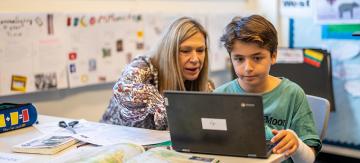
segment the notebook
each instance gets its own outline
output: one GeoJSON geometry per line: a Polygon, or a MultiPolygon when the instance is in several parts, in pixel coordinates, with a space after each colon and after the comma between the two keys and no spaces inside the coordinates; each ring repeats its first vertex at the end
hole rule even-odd
{"type": "Polygon", "coordinates": [[[239,156],[267,158],[271,153],[272,146],[266,141],[264,125],[262,97],[257,95],[246,95],[230,94],[210,93],[175,91],[165,91],[164,95],[170,133],[173,148],[177,151],[212,154],[239,156]]]}
{"type": "Polygon", "coordinates": [[[78,142],[78,141],[70,136],[65,136],[49,135],[45,135],[25,142],[14,146],[12,147],[12,151],[16,152],[25,153],[47,154],[49,155],[51,154],[55,154],[73,145],[78,142]]]}

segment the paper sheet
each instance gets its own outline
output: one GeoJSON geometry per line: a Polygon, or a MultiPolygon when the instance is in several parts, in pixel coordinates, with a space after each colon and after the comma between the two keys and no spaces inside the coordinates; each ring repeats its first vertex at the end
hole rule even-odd
{"type": "Polygon", "coordinates": [[[52,134],[56,133],[58,135],[70,135],[76,139],[98,145],[110,145],[122,143],[133,143],[141,145],[154,144],[169,141],[170,139],[169,131],[162,131],[145,129],[106,124],[100,123],[91,122],[84,120],[79,120],[79,124],[77,124],[73,129],[78,133],[73,135],[70,131],[60,127],[58,127],[58,122],[52,122],[41,124],[34,125],[34,127],[44,134],[52,134]]]}
{"type": "Polygon", "coordinates": [[[69,36],[67,43],[66,52],[68,56],[68,73],[70,88],[94,84],[109,82],[113,82],[117,80],[122,70],[128,62],[130,60],[137,54],[142,53],[143,47],[137,45],[145,40],[137,37],[137,32],[142,31],[143,23],[142,15],[123,13],[98,13],[94,14],[88,13],[79,13],[75,14],[68,14],[67,17],[68,22],[62,24],[67,30],[69,36]]]}
{"type": "MultiPolygon", "coordinates": [[[[66,136],[68,135],[72,135],[74,134],[70,131],[64,128],[58,126],[59,121],[54,121],[56,122],[52,122],[42,123],[32,125],[36,128],[36,129],[42,133],[48,135],[46,134],[51,134],[56,133],[56,135],[62,135],[66,136]]],[[[78,125],[75,125],[74,130],[77,132],[83,132],[88,130],[88,128],[85,128],[81,126],[85,123],[87,123],[87,121],[83,119],[80,119],[78,125]]],[[[71,121],[65,121],[67,123],[71,121]]]]}
{"type": "Polygon", "coordinates": [[[18,163],[27,161],[31,159],[32,159],[32,157],[23,155],[21,154],[6,153],[0,152],[0,162],[3,163],[18,163]]]}
{"type": "Polygon", "coordinates": [[[62,37],[67,37],[64,34],[63,28],[57,28],[59,22],[63,22],[62,17],[58,15],[42,13],[27,14],[15,13],[5,13],[0,15],[0,30],[0,56],[1,60],[0,69],[0,95],[6,95],[47,90],[59,89],[68,87],[66,75],[66,59],[64,49],[64,42],[62,37]],[[25,79],[23,81],[18,89],[14,88],[12,79],[15,75],[25,79]]]}
{"type": "Polygon", "coordinates": [[[133,143],[141,145],[153,144],[160,143],[165,141],[169,141],[170,139],[169,131],[162,131],[145,129],[129,127],[97,123],[89,122],[84,124],[84,127],[87,128],[91,127],[91,130],[84,131],[72,136],[76,138],[76,139],[94,144],[99,145],[110,145],[122,143],[133,143]]]}
{"type": "Polygon", "coordinates": [[[304,55],[302,49],[287,49],[280,48],[279,50],[278,48],[277,58],[276,62],[279,63],[303,63],[304,61],[304,55]]]}

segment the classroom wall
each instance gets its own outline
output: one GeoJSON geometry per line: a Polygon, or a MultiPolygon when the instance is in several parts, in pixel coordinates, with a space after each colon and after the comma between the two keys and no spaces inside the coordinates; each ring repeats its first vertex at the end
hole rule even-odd
{"type": "MultiPolygon", "coordinates": [[[[187,0],[107,0],[19,0],[2,0],[0,3],[0,12],[3,13],[13,12],[17,13],[38,12],[110,12],[127,11],[132,12],[136,11],[148,13],[156,12],[159,13],[201,13],[216,12],[220,13],[235,12],[241,14],[247,14],[256,13],[264,15],[272,21],[279,28],[278,4],[278,0],[187,0]]],[[[93,121],[98,121],[105,110],[112,95],[112,87],[114,83],[108,83],[99,85],[83,87],[79,88],[28,94],[0,97],[0,102],[33,102],[36,106],[40,114],[68,117],[71,118],[84,118],[93,121]]],[[[217,86],[231,79],[231,75],[225,70],[217,72],[212,72],[211,76],[217,86]]],[[[282,44],[281,39],[279,44],[282,44]]]]}

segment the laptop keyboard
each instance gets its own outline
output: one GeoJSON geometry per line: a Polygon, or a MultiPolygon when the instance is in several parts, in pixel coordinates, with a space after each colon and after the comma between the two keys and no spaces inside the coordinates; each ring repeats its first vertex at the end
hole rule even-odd
{"type": "Polygon", "coordinates": [[[272,150],[272,148],[276,146],[277,143],[273,143],[269,140],[266,140],[266,151],[268,151],[272,150]]]}

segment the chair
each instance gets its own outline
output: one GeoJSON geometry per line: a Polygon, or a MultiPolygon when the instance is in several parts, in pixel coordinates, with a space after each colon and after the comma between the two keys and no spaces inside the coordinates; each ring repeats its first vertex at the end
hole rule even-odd
{"type": "Polygon", "coordinates": [[[315,122],[316,128],[321,140],[323,139],[326,133],[328,122],[330,111],[330,104],[328,100],[324,98],[310,95],[306,95],[311,109],[312,110],[315,122]]]}

